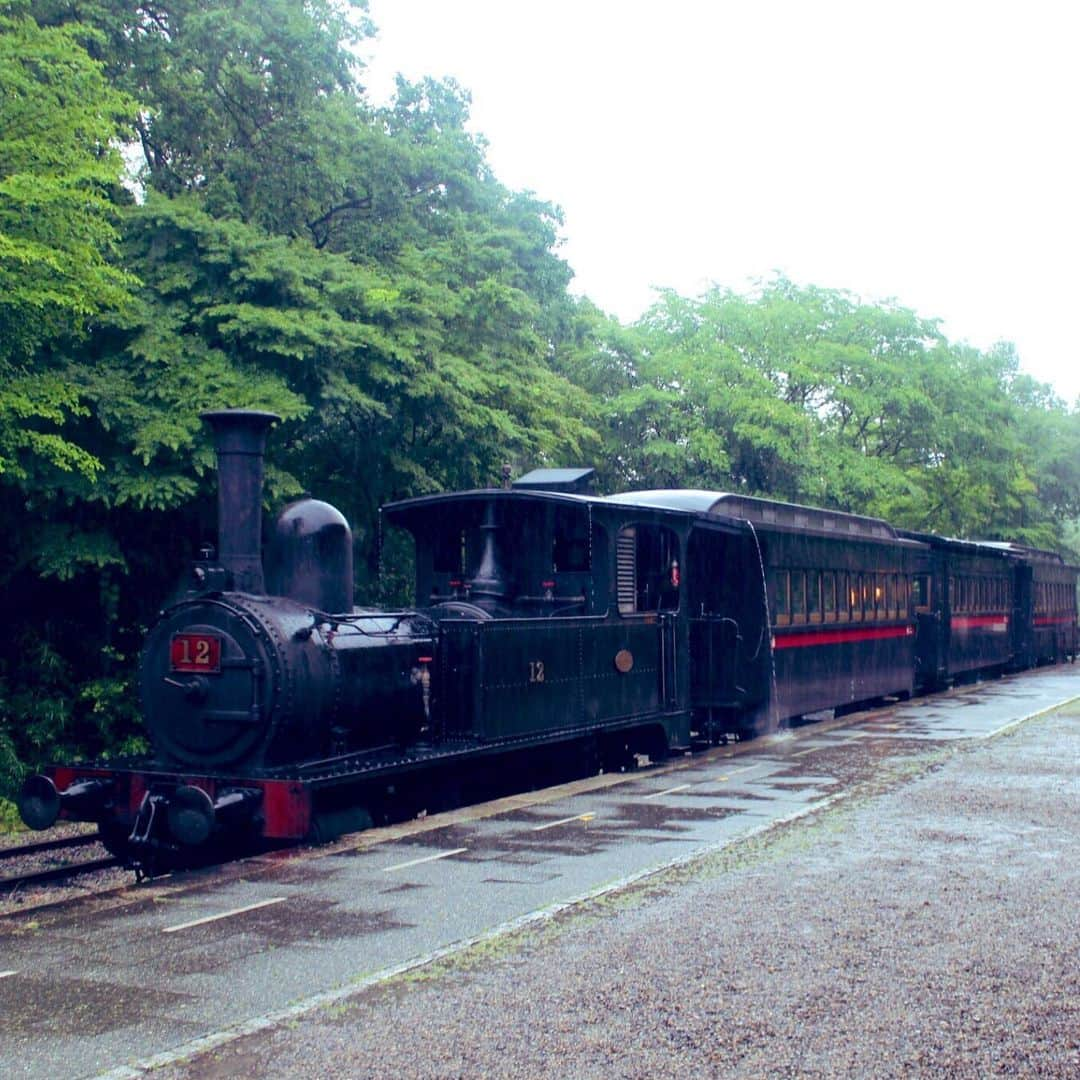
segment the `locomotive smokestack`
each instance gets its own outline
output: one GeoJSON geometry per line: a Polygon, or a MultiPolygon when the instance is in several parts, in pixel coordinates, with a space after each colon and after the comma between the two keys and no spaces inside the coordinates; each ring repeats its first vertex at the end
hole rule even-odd
{"type": "Polygon", "coordinates": [[[261,548],[263,460],[267,432],[272,424],[281,418],[275,414],[257,410],[229,409],[202,413],[201,417],[211,428],[214,436],[218,471],[218,506],[219,562],[232,575],[232,589],[259,595],[265,593],[261,548]]]}

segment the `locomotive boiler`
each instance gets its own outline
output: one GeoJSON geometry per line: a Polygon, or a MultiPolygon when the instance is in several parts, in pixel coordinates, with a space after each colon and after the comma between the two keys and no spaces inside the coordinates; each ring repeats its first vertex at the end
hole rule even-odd
{"type": "Polygon", "coordinates": [[[145,724],[159,762],[176,767],[262,768],[417,739],[424,726],[420,665],[433,646],[432,623],[417,613],[367,612],[353,609],[352,536],[345,518],[329,504],[305,497],[282,510],[272,529],[264,580],[261,538],[262,444],[273,416],[268,413],[224,411],[204,415],[216,432],[219,468],[219,549],[195,563],[184,594],[164,611],[148,635],[140,664],[140,688],[145,724]]]}

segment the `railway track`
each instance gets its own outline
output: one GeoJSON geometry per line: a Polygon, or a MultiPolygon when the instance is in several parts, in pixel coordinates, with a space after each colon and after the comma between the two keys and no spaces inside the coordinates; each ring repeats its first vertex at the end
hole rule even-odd
{"type": "Polygon", "coordinates": [[[95,832],[79,836],[51,839],[22,845],[0,848],[0,864],[9,859],[13,859],[22,856],[28,856],[66,848],[75,848],[85,846],[98,842],[98,836],[95,832]]]}
{"type": "Polygon", "coordinates": [[[51,853],[87,847],[100,842],[96,833],[78,836],[42,841],[0,849],[0,896],[19,888],[59,881],[118,866],[120,861],[112,856],[73,862],[65,860],[51,865],[42,865],[40,856],[45,856],[51,863],[51,853]]]}

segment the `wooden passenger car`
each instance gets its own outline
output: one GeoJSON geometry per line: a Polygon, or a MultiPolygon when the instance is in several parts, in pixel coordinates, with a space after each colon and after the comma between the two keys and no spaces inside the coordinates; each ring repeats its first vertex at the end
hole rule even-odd
{"type": "Polygon", "coordinates": [[[952,539],[928,534],[904,532],[905,536],[922,542],[926,549],[918,559],[913,582],[914,604],[917,619],[916,684],[921,689],[940,687],[976,671],[999,672],[1013,665],[1016,649],[1018,592],[1017,587],[1018,564],[1006,550],[994,545],[952,539]]]}
{"type": "MultiPolygon", "coordinates": [[[[894,529],[882,520],[743,496],[708,492],[681,491],[628,494],[615,500],[690,509],[698,515],[695,531],[722,521],[743,523],[741,570],[717,558],[695,569],[686,586],[692,619],[712,577],[727,579],[728,592],[737,596],[723,614],[752,632],[741,635],[747,646],[738,676],[749,689],[738,726],[760,730],[774,727],[784,719],[830,708],[845,708],[888,695],[908,696],[913,689],[914,625],[910,600],[910,579],[921,544],[899,537],[894,529]],[[768,649],[756,650],[753,635],[753,611],[763,606],[769,630],[768,649]],[[749,667],[752,656],[766,655],[769,666],[749,667]]],[[[708,659],[695,649],[690,656],[695,669],[708,667],[708,659]]]]}

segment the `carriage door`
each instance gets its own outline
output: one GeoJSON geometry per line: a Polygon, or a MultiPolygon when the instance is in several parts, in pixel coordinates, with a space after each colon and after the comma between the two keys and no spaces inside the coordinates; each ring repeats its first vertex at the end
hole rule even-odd
{"type": "Polygon", "coordinates": [[[740,626],[735,585],[740,584],[740,563],[735,538],[724,532],[697,526],[691,534],[688,546],[688,612],[690,619],[690,686],[692,707],[704,709],[734,707],[741,701],[738,676],[742,660],[743,638],[740,626]]]}
{"type": "Polygon", "coordinates": [[[928,687],[941,684],[947,678],[947,669],[949,619],[945,611],[945,561],[938,555],[931,553],[916,560],[911,579],[911,601],[916,621],[916,673],[918,684],[928,687]]]}

